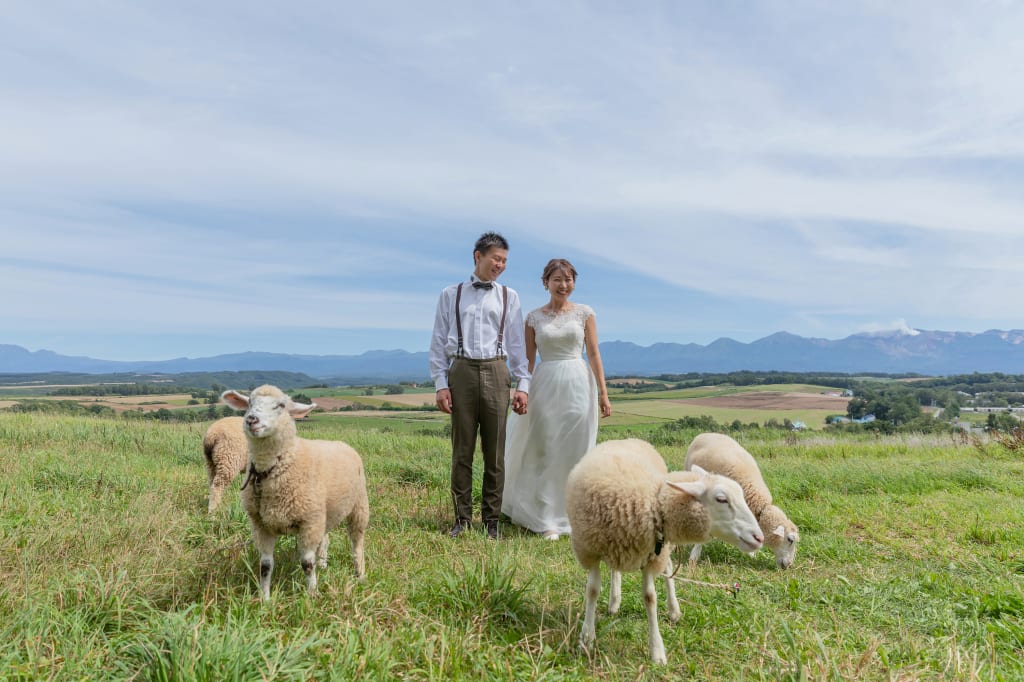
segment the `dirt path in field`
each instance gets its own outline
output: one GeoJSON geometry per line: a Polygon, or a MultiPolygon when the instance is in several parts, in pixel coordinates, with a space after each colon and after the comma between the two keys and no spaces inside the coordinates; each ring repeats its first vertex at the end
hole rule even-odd
{"type": "Polygon", "coordinates": [[[667,402],[723,408],[744,409],[775,410],[785,411],[811,409],[831,410],[840,413],[845,413],[850,398],[820,394],[784,392],[755,391],[736,395],[704,398],[667,400],[667,402]]]}

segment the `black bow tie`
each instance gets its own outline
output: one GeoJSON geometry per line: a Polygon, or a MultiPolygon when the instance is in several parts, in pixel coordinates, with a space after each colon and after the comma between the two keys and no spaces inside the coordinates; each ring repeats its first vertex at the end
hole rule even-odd
{"type": "Polygon", "coordinates": [[[475,289],[485,289],[489,290],[493,288],[494,284],[493,282],[474,281],[472,285],[475,289]]]}

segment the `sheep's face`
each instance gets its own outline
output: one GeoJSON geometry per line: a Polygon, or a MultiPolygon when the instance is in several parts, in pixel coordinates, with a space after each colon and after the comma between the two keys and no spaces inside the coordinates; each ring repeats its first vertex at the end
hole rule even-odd
{"type": "Polygon", "coordinates": [[[785,523],[779,525],[769,533],[766,539],[766,543],[771,549],[776,559],[777,566],[781,569],[786,569],[792,566],[800,538],[799,533],[795,525],[787,519],[785,523]]]}
{"type": "Polygon", "coordinates": [[[691,470],[698,475],[696,481],[666,481],[669,485],[688,493],[699,500],[706,509],[710,520],[709,535],[733,545],[745,552],[754,552],[760,549],[764,541],[764,536],[754,516],[745,501],[742,489],[735,481],[724,476],[709,473],[695,465],[691,470]]]}
{"type": "Polygon", "coordinates": [[[293,418],[304,416],[314,408],[316,404],[307,405],[293,402],[291,398],[275,387],[271,386],[260,386],[247,397],[235,391],[226,391],[221,398],[228,404],[239,409],[245,409],[243,425],[248,435],[255,438],[264,438],[274,433],[282,423],[291,423],[293,418]]]}

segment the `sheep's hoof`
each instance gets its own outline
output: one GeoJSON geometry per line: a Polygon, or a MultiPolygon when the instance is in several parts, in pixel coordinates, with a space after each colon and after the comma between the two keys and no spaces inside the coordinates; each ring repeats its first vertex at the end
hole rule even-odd
{"type": "Polygon", "coordinates": [[[667,658],[664,652],[660,653],[652,653],[651,660],[652,664],[659,665],[667,665],[667,658]]]}
{"type": "Polygon", "coordinates": [[[670,613],[669,612],[668,616],[670,623],[674,625],[677,624],[681,617],[681,610],[680,612],[670,613]]]}

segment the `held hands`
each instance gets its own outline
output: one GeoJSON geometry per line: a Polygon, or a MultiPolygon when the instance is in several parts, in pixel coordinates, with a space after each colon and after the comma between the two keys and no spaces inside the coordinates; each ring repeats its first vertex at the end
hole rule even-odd
{"type": "Polygon", "coordinates": [[[512,409],[516,414],[523,415],[527,414],[528,394],[522,391],[517,390],[514,394],[512,402],[512,409]]]}

